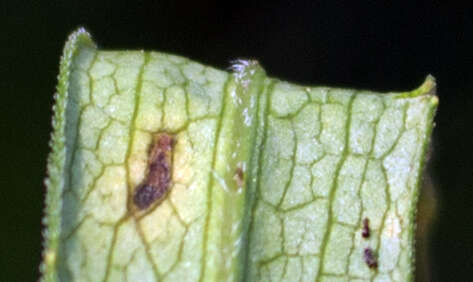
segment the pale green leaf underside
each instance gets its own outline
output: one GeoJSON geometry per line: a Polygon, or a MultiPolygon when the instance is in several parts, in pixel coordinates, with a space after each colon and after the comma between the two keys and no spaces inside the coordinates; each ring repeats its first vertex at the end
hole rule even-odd
{"type": "Polygon", "coordinates": [[[233,74],[207,67],[184,58],[155,52],[97,50],[84,29],[70,36],[62,61],[55,112],[49,170],[44,261],[42,265],[43,279],[47,281],[231,281],[404,281],[412,278],[414,216],[422,165],[437,102],[432,78],[414,92],[385,94],[323,87],[302,87],[267,77],[255,61],[235,62],[233,74]],[[162,131],[174,134],[177,140],[173,154],[172,186],[166,200],[142,214],[133,213],[131,197],[134,189],[143,179],[147,163],[148,150],[154,134],[162,131]],[[370,269],[363,259],[363,249],[371,247],[378,256],[378,269],[370,269]],[[372,234],[367,240],[361,236],[362,218],[369,218],[372,234]],[[244,173],[244,181],[239,181],[237,172],[240,168],[244,173]]]}

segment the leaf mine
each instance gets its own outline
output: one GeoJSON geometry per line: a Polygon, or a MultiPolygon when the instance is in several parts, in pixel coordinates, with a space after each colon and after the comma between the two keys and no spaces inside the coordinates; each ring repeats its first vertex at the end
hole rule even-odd
{"type": "Polygon", "coordinates": [[[144,180],[135,190],[133,197],[133,201],[136,207],[141,210],[146,209],[155,202],[160,201],[168,191],[171,185],[172,165],[172,149],[174,141],[173,137],[165,133],[159,133],[155,138],[154,144],[152,146],[148,162],[147,174],[144,180]]]}

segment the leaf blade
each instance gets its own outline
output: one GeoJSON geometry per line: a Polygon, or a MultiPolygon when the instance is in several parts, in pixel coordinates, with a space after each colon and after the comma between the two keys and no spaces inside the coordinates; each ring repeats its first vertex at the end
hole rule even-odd
{"type": "Polygon", "coordinates": [[[375,95],[370,92],[354,92],[349,90],[301,87],[279,82],[284,91],[273,91],[269,121],[269,139],[264,146],[263,169],[257,194],[254,230],[249,245],[249,281],[289,281],[293,280],[322,281],[333,279],[357,279],[368,280],[385,278],[396,281],[406,281],[412,278],[411,262],[413,258],[413,237],[415,208],[424,155],[432,127],[432,120],[438,98],[431,95],[434,87],[433,81],[429,78],[419,89],[406,94],[375,95]],[[367,248],[373,249],[378,257],[379,269],[373,270],[367,265],[363,252],[367,248]],[[372,225],[372,234],[370,239],[362,238],[362,218],[369,218],[372,225]],[[300,97],[302,102],[295,100],[290,101],[290,97],[300,97]],[[311,98],[304,98],[304,91],[311,98]]]}
{"type": "Polygon", "coordinates": [[[47,231],[42,271],[44,281],[93,279],[107,281],[144,279],[149,280],[253,281],[270,280],[327,280],[344,278],[405,280],[413,276],[411,268],[415,206],[417,198],[417,185],[437,103],[433,79],[429,77],[419,89],[410,92],[383,94],[322,87],[301,87],[267,77],[256,62],[242,60],[235,62],[233,75],[176,56],[153,52],[133,51],[114,52],[97,50],[86,32],[82,29],[70,36],[62,59],[50,157],[46,218],[47,231]],[[153,134],[168,131],[178,140],[173,153],[173,184],[167,198],[146,211],[138,212],[130,199],[146,171],[147,155],[153,134]],[[368,245],[379,257],[379,271],[366,267],[362,252],[368,245]],[[373,223],[373,237],[367,241],[360,238],[361,219],[366,216],[373,223]],[[391,195],[396,199],[407,199],[390,211],[391,195]],[[391,252],[402,244],[408,252],[391,252]],[[409,216],[408,220],[400,220],[397,211],[409,216]],[[389,264],[394,259],[399,262],[394,267],[389,264]]]}

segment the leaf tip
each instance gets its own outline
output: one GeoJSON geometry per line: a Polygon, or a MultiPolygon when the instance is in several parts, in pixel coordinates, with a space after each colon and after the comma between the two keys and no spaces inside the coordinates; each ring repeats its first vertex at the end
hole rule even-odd
{"type": "Polygon", "coordinates": [[[75,42],[83,40],[92,42],[92,37],[90,33],[83,27],[79,27],[71,33],[68,37],[67,43],[68,42],[75,42]]]}
{"type": "Polygon", "coordinates": [[[423,83],[419,88],[423,94],[428,95],[432,95],[433,97],[436,93],[436,88],[437,88],[436,84],[436,80],[430,73],[426,78],[423,83]]]}
{"type": "Polygon", "coordinates": [[[430,73],[425,79],[423,83],[416,89],[412,91],[404,92],[400,93],[397,97],[398,98],[412,98],[420,96],[425,96],[429,97],[431,102],[434,106],[438,104],[438,99],[436,95],[437,89],[437,85],[436,80],[430,73]]]}

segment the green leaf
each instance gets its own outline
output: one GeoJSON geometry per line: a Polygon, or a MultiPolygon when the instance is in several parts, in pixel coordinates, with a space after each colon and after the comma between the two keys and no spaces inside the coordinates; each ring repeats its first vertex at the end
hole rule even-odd
{"type": "Polygon", "coordinates": [[[199,64],[181,57],[155,52],[98,50],[85,30],[80,29],[70,36],[61,61],[48,168],[45,226],[45,250],[41,268],[43,281],[342,281],[350,280],[401,281],[413,279],[415,215],[419,181],[437,102],[434,80],[430,76],[418,90],[402,93],[380,93],[323,87],[303,87],[268,77],[256,61],[234,61],[232,74],[199,64]],[[150,152],[157,136],[164,133],[173,136],[169,192],[143,210],[137,206],[134,197],[139,185],[146,182],[150,171],[150,152]],[[364,252],[368,247],[371,251],[376,267],[369,267],[364,252]],[[363,221],[369,219],[370,237],[362,237],[363,221]]]}

